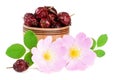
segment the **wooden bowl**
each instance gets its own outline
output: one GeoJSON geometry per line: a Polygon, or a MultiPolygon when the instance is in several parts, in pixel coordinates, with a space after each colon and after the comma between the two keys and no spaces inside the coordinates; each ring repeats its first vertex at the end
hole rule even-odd
{"type": "Polygon", "coordinates": [[[54,42],[57,38],[59,38],[63,37],[63,35],[69,34],[69,26],[58,28],[39,28],[31,27],[24,25],[23,28],[24,33],[25,31],[30,30],[34,32],[39,40],[42,39],[43,39],[47,36],[52,36],[54,42]]]}

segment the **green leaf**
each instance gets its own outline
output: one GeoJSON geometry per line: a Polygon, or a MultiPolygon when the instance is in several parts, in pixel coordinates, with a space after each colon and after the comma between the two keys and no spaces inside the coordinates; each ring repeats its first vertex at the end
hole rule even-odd
{"type": "Polygon", "coordinates": [[[36,46],[38,41],[37,37],[36,36],[34,32],[33,34],[33,32],[29,30],[25,32],[24,37],[24,43],[26,47],[30,49],[36,46]]]}
{"type": "Polygon", "coordinates": [[[15,44],[11,45],[11,46],[7,48],[6,53],[6,55],[12,58],[17,59],[21,58],[24,54],[26,51],[23,45],[19,44],[15,44]]]}
{"type": "Polygon", "coordinates": [[[100,47],[104,46],[108,39],[107,35],[105,34],[104,34],[100,36],[97,41],[97,46],[100,47]]]}
{"type": "Polygon", "coordinates": [[[31,52],[29,52],[25,55],[24,59],[29,65],[30,67],[33,63],[33,62],[31,58],[32,56],[31,52]]]}
{"type": "Polygon", "coordinates": [[[94,52],[96,53],[97,57],[102,57],[106,54],[105,53],[104,51],[99,49],[100,50],[95,50],[94,52]]]}
{"type": "Polygon", "coordinates": [[[96,42],[95,39],[92,38],[93,42],[91,49],[93,50],[96,46],[96,42]]]}

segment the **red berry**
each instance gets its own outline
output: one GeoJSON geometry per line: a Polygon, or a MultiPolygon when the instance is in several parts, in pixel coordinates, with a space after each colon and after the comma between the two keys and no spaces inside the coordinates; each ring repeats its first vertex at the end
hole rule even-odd
{"type": "Polygon", "coordinates": [[[32,13],[26,13],[24,16],[24,24],[27,26],[33,27],[36,26],[34,27],[38,26],[38,22],[35,17],[32,13]]]}
{"type": "Polygon", "coordinates": [[[33,17],[35,16],[31,13],[26,13],[24,16],[24,20],[28,18],[28,17],[31,18],[29,17],[33,17]]]}
{"type": "Polygon", "coordinates": [[[40,20],[40,24],[39,25],[43,28],[50,28],[51,23],[49,19],[47,18],[43,18],[40,20]]]}
{"type": "Polygon", "coordinates": [[[44,18],[48,16],[48,13],[47,8],[43,7],[38,7],[35,11],[35,15],[37,19],[39,19],[44,18]]]}
{"type": "Polygon", "coordinates": [[[67,26],[71,24],[71,19],[70,15],[66,12],[60,12],[58,15],[58,20],[65,26],[67,26]]]}
{"type": "Polygon", "coordinates": [[[29,65],[28,67],[28,63],[21,59],[17,60],[13,65],[13,69],[18,72],[22,72],[28,69],[29,65]]]}

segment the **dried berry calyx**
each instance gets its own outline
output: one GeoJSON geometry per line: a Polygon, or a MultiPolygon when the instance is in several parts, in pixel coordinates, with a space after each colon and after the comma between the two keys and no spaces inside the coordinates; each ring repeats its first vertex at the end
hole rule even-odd
{"type": "Polygon", "coordinates": [[[50,13],[48,16],[48,17],[50,20],[53,25],[54,23],[57,19],[57,15],[50,13]]]}
{"type": "Polygon", "coordinates": [[[22,72],[27,70],[29,66],[27,65],[29,64],[22,59],[20,59],[16,61],[13,65],[13,69],[18,72],[22,72]]]}
{"type": "Polygon", "coordinates": [[[56,15],[57,15],[57,10],[52,6],[44,6],[48,9],[48,13],[52,13],[56,15]]]}

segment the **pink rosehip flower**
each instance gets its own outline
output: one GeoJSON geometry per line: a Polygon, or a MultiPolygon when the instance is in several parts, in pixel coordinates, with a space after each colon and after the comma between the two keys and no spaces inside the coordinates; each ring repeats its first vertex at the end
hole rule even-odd
{"type": "Polygon", "coordinates": [[[42,39],[38,42],[37,47],[36,49],[36,47],[32,48],[32,54],[33,54],[32,58],[33,62],[37,65],[39,71],[45,72],[48,73],[61,70],[66,64],[66,62],[64,58],[64,54],[66,50],[65,51],[64,47],[61,47],[61,46],[57,44],[57,41],[53,42],[52,41],[52,37],[50,36],[46,37],[44,40],[42,39]]]}
{"type": "Polygon", "coordinates": [[[62,40],[63,40],[63,45],[66,47],[67,51],[65,58],[67,62],[66,68],[69,70],[84,70],[90,65],[92,65],[96,56],[94,52],[90,49],[92,41],[90,38],[86,37],[87,36],[83,33],[79,33],[76,37],[77,38],[73,38],[73,37],[69,35],[65,35],[62,40]]]}

